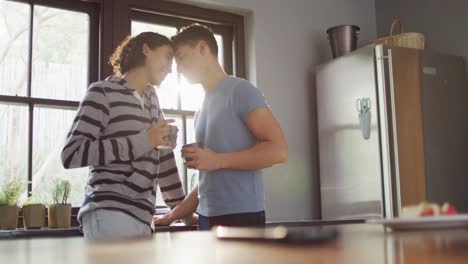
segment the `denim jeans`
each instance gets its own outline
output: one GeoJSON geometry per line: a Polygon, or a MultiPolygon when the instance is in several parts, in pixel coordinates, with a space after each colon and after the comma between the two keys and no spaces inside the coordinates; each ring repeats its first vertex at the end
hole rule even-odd
{"type": "Polygon", "coordinates": [[[82,216],[81,223],[82,221],[83,230],[85,238],[92,239],[121,238],[125,238],[143,236],[150,236],[152,232],[150,226],[142,222],[131,216],[119,211],[102,209],[99,209],[89,212],[82,216]]]}

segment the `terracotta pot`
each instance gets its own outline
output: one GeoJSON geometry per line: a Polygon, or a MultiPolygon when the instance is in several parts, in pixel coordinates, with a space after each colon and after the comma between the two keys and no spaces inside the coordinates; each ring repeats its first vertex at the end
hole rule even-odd
{"type": "Polygon", "coordinates": [[[17,228],[18,224],[18,220],[19,208],[16,204],[12,206],[6,206],[0,207],[0,229],[9,230],[13,230],[17,228]]]}
{"type": "Polygon", "coordinates": [[[49,206],[48,215],[48,222],[49,228],[70,228],[71,226],[71,204],[53,204],[49,206]]]}
{"type": "Polygon", "coordinates": [[[27,205],[23,206],[22,210],[23,214],[23,224],[25,229],[34,229],[41,228],[45,226],[45,205],[41,204],[29,204],[31,205],[27,205]]]}

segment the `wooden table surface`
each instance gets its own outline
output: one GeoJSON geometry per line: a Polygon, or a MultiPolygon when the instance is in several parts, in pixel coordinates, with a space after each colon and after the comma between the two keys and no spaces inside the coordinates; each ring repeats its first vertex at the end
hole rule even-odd
{"type": "Polygon", "coordinates": [[[28,263],[67,264],[83,263],[96,264],[107,263],[111,264],[126,263],[150,264],[159,263],[167,264],[174,263],[194,264],[199,263],[253,263],[257,264],[270,263],[377,263],[416,263],[420,264],[435,263],[468,263],[468,229],[459,229],[418,232],[386,232],[382,227],[366,224],[356,224],[339,226],[340,234],[338,239],[329,243],[318,245],[286,245],[256,242],[222,241],[217,240],[211,232],[199,232],[195,231],[171,233],[156,233],[152,238],[135,240],[90,242],[81,237],[0,240],[0,263],[28,263]]]}

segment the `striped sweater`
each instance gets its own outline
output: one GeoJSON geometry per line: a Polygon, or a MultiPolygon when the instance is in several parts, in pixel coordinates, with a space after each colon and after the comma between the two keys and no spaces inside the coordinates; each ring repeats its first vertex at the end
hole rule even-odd
{"type": "Polygon", "coordinates": [[[163,117],[154,88],[148,87],[142,97],[144,104],[134,95],[134,91],[125,80],[111,75],[105,80],[91,84],[83,100],[80,104],[78,110],[61,155],[63,166],[67,168],[90,167],[85,190],[85,200],[78,214],[78,221],[87,212],[98,209],[118,210],[132,216],[145,223],[151,224],[155,206],[157,184],[159,184],[164,201],[169,207],[173,208],[185,198],[172,150],[158,150],[153,147],[145,130],[163,117]]]}

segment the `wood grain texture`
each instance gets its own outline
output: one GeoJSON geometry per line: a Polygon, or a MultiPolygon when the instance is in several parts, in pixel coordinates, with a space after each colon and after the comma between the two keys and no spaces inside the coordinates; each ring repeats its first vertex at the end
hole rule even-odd
{"type": "Polygon", "coordinates": [[[162,263],[166,264],[177,263],[203,264],[220,263],[270,263],[363,263],[426,263],[468,263],[468,230],[464,229],[444,230],[436,230],[398,233],[386,232],[382,227],[364,224],[339,226],[340,235],[338,239],[329,243],[300,245],[288,245],[258,242],[224,241],[217,240],[212,232],[199,232],[157,233],[146,239],[141,239],[114,241],[98,241],[90,242],[81,237],[46,239],[28,239],[0,240],[0,263],[38,263],[99,264],[110,263],[114,264],[125,263],[162,263]]]}
{"type": "Polygon", "coordinates": [[[421,76],[421,55],[420,51],[413,49],[392,49],[392,57],[395,106],[395,119],[397,135],[398,149],[399,175],[401,198],[401,205],[403,206],[420,203],[426,199],[425,165],[424,150],[423,124],[422,105],[421,76]]]}

